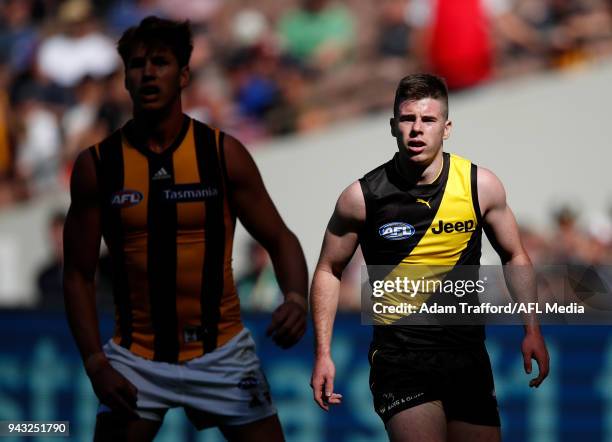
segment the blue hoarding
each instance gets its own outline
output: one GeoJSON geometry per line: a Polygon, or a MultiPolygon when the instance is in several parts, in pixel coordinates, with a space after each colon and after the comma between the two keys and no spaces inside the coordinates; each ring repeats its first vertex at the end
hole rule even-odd
{"type": "MultiPolygon", "coordinates": [[[[551,356],[551,375],[538,390],[527,387],[529,378],[524,372],[520,348],[522,332],[520,327],[500,326],[488,328],[487,344],[495,374],[497,395],[500,405],[504,441],[530,442],[612,441],[612,327],[557,326],[543,328],[551,356]]],[[[289,350],[280,350],[265,335],[269,315],[246,316],[245,320],[258,345],[258,353],[265,369],[288,441],[375,441],[387,439],[382,423],[373,411],[368,384],[369,368],[366,355],[371,333],[370,327],[360,325],[360,315],[341,315],[337,318],[334,332],[333,353],[337,371],[335,389],[344,395],[344,404],[325,414],[314,404],[309,384],[312,365],[312,329],[300,344],[289,350]]],[[[3,310],[0,314],[0,331],[3,337],[0,347],[0,420],[65,420],[70,422],[71,440],[83,441],[91,440],[97,403],[62,314],[3,310]]],[[[181,410],[174,410],[168,414],[156,441],[212,441],[223,440],[217,429],[198,433],[192,429],[181,410]]],[[[112,318],[107,316],[100,319],[103,336],[110,336],[112,318]]]]}

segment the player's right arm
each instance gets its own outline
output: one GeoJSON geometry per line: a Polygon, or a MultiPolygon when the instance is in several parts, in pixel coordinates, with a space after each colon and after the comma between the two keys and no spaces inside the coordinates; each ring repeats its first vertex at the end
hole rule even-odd
{"type": "Polygon", "coordinates": [[[95,296],[95,276],[99,253],[101,234],[101,223],[99,199],[94,160],[90,151],[85,149],[78,157],[75,163],[70,183],[71,203],[64,226],[64,300],[68,322],[84,363],[85,368],[96,394],[102,403],[108,406],[114,411],[133,415],[136,402],[136,388],[112,368],[102,350],[98,324],[95,296]]]}
{"type": "Polygon", "coordinates": [[[337,309],[342,272],[350,260],[358,244],[358,233],[365,221],[366,214],[364,197],[359,182],[354,182],[340,195],[333,214],[329,222],[325,233],[320,257],[314,273],[310,299],[315,335],[315,363],[312,374],[311,383],[315,402],[322,408],[327,411],[330,404],[339,404],[342,396],[333,392],[333,385],[335,374],[335,368],[331,355],[331,342],[333,325],[337,309]]]}

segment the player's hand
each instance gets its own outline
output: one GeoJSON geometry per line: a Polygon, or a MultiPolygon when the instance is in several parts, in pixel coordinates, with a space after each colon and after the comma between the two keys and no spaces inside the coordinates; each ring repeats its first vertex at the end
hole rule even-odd
{"type": "Polygon", "coordinates": [[[139,417],[136,412],[137,392],[136,387],[117,371],[107,361],[103,361],[92,368],[85,368],[92,384],[94,391],[101,403],[107,406],[114,412],[133,418],[139,417]]]}
{"type": "Polygon", "coordinates": [[[333,385],[335,374],[335,366],[330,356],[318,356],[316,357],[310,384],[313,390],[313,396],[315,401],[324,411],[329,411],[329,405],[340,405],[342,400],[342,395],[333,391],[333,385]]]}
{"type": "Polygon", "coordinates": [[[538,376],[530,380],[529,385],[531,387],[539,387],[539,386],[547,376],[549,372],[549,355],[543,337],[539,331],[526,334],[522,343],[522,351],[524,362],[524,369],[527,374],[532,374],[532,359],[536,359],[538,366],[538,376]]]}
{"type": "Polygon", "coordinates": [[[266,331],[266,336],[271,336],[275,343],[282,348],[286,349],[297,343],[305,333],[307,321],[306,320],[307,312],[306,299],[302,296],[289,294],[286,298],[285,302],[278,307],[273,313],[271,322],[266,331]]]}

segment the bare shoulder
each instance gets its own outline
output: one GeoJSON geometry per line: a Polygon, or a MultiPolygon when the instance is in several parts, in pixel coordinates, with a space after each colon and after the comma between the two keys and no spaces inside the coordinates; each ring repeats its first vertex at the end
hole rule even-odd
{"type": "Polygon", "coordinates": [[[477,172],[477,178],[478,198],[482,213],[484,214],[489,210],[498,207],[503,207],[506,203],[506,193],[503,185],[500,179],[489,169],[482,167],[478,167],[477,172]]]}
{"type": "Polygon", "coordinates": [[[224,132],[224,139],[223,143],[226,156],[231,155],[235,156],[236,155],[249,154],[245,146],[237,139],[231,135],[224,132]]]}
{"type": "Polygon", "coordinates": [[[337,202],[335,212],[338,217],[342,219],[361,223],[365,221],[366,215],[366,209],[364,195],[359,181],[355,181],[344,190],[339,197],[337,202]]]}
{"type": "Polygon", "coordinates": [[[489,169],[479,166],[477,169],[477,177],[479,188],[482,184],[482,187],[501,187],[503,190],[503,186],[500,179],[489,169]]]}
{"type": "Polygon", "coordinates": [[[98,191],[96,169],[94,159],[90,149],[83,149],[78,155],[75,161],[72,172],[70,184],[70,190],[73,203],[78,203],[87,201],[91,205],[97,201],[98,191]]]}
{"type": "Polygon", "coordinates": [[[246,179],[245,175],[253,174],[257,172],[257,167],[253,158],[247,149],[242,143],[232,136],[226,133],[223,135],[223,149],[225,160],[225,165],[229,179],[233,183],[246,179]]]}

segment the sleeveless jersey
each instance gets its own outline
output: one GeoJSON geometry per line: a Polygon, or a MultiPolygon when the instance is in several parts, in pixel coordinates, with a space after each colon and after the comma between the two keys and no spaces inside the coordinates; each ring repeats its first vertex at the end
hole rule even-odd
{"type": "MultiPolygon", "coordinates": [[[[441,266],[449,270],[461,265],[479,265],[481,253],[481,216],[478,201],[476,182],[476,166],[467,160],[455,155],[443,153],[443,164],[441,173],[434,183],[416,186],[408,182],[401,174],[397,166],[398,153],[393,159],[365,175],[360,181],[366,208],[366,221],[358,236],[371,281],[387,278],[403,265],[407,269],[417,266],[441,266]],[[399,234],[392,234],[394,226],[399,226],[399,234]]],[[[484,339],[484,328],[480,326],[402,325],[374,325],[374,345],[396,348],[446,348],[481,343],[484,339]]]]}
{"type": "Polygon", "coordinates": [[[161,153],[156,153],[128,139],[126,126],[90,149],[95,161],[102,219],[102,235],[108,247],[113,265],[113,291],[116,315],[114,342],[147,359],[175,363],[195,358],[222,345],[242,330],[239,302],[233,279],[231,258],[235,219],[229,204],[223,145],[224,134],[186,116],[180,134],[171,146],[161,153]]]}

